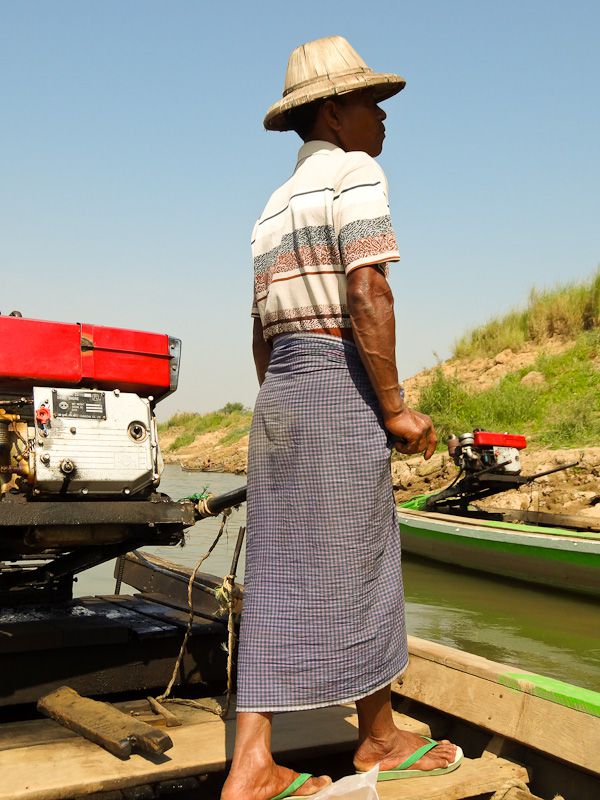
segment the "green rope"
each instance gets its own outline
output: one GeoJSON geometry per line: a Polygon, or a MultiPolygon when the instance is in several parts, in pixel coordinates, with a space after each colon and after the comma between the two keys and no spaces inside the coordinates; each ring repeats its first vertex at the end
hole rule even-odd
{"type": "Polygon", "coordinates": [[[201,492],[198,492],[184,497],[179,499],[178,502],[183,502],[189,500],[196,502],[200,501],[205,499],[211,495],[211,493],[208,486],[204,486],[201,492]]]}

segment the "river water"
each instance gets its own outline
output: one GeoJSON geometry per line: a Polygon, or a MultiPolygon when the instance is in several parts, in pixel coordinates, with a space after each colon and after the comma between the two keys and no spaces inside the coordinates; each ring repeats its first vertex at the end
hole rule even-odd
{"type": "MultiPolygon", "coordinates": [[[[477,654],[493,660],[600,691],[600,602],[548,590],[413,558],[405,555],[403,561],[408,630],[411,634],[477,654]]],[[[245,477],[219,473],[184,472],[176,465],[168,465],[163,474],[160,490],[177,499],[207,488],[215,495],[245,484],[245,477]]],[[[210,546],[219,528],[219,520],[209,519],[201,522],[188,532],[185,547],[159,547],[146,549],[171,560],[193,567],[210,546]]],[[[239,528],[245,522],[245,506],[231,514],[226,533],[201,570],[221,576],[228,573],[239,528]]],[[[114,591],[114,561],[84,572],[75,586],[75,595],[110,594],[114,591]]],[[[237,575],[243,580],[244,557],[242,552],[237,575]]]]}

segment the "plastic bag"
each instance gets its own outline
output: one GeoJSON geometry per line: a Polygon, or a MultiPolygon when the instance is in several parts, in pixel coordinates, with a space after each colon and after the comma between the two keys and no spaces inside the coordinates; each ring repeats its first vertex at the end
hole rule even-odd
{"type": "Polygon", "coordinates": [[[379,765],[377,765],[367,772],[347,776],[331,784],[316,794],[311,796],[311,800],[340,800],[344,798],[347,800],[378,800],[378,794],[376,788],[377,778],[379,770],[379,765]]]}

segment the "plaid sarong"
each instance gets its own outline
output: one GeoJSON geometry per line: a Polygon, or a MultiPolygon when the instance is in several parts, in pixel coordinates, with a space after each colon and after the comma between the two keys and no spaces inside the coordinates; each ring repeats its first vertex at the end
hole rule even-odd
{"type": "Polygon", "coordinates": [[[329,336],[294,334],[276,338],[267,374],[256,403],[250,439],[247,506],[247,545],[244,606],[241,624],[238,671],[237,711],[285,711],[315,708],[360,699],[385,686],[405,669],[408,661],[398,527],[390,478],[390,448],[375,396],[355,345],[329,336]]]}

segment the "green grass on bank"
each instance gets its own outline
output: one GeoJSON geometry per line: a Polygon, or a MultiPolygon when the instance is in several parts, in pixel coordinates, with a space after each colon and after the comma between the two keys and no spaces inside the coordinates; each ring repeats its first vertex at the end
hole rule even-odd
{"type": "Polygon", "coordinates": [[[457,358],[473,358],[479,356],[493,356],[508,348],[518,350],[527,342],[542,343],[555,335],[574,339],[583,332],[600,327],[600,267],[588,282],[568,284],[547,290],[532,290],[525,310],[511,312],[500,318],[494,319],[463,336],[455,345],[453,355],[457,358]]]}
{"type": "MultiPolygon", "coordinates": [[[[460,434],[478,427],[490,430],[505,431],[527,435],[533,443],[556,448],[598,445],[600,441],[600,332],[596,330],[580,334],[572,348],[558,355],[540,355],[534,365],[508,375],[492,388],[478,392],[468,389],[457,379],[445,377],[439,368],[432,383],[423,391],[419,403],[419,410],[431,416],[438,431],[439,441],[443,444],[450,433],[460,434]],[[522,384],[521,379],[531,370],[539,372],[544,376],[544,383],[532,386],[522,384]]],[[[600,275],[597,282],[600,287],[600,275]]]]}
{"type": "Polygon", "coordinates": [[[249,432],[252,416],[252,412],[240,403],[227,403],[224,407],[216,411],[203,414],[185,412],[177,414],[158,426],[159,433],[164,433],[174,428],[181,430],[167,450],[175,451],[192,443],[198,435],[219,430],[226,431],[217,444],[231,444],[240,439],[249,432]]]}

